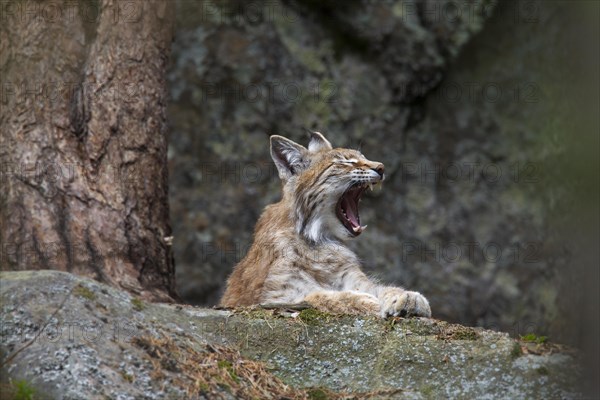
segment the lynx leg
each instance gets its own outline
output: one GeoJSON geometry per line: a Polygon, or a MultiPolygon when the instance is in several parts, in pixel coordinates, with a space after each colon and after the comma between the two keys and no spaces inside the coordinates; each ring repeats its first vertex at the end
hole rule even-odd
{"type": "Polygon", "coordinates": [[[304,301],[320,311],[338,314],[366,315],[378,315],[380,312],[380,304],[378,299],[374,296],[367,293],[351,291],[317,291],[309,294],[305,297],[304,301]]]}

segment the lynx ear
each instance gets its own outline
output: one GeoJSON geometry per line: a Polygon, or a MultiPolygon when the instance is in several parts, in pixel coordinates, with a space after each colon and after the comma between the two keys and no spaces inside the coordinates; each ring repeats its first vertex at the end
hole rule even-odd
{"type": "Polygon", "coordinates": [[[330,142],[319,132],[311,132],[311,138],[308,147],[308,151],[313,152],[323,150],[331,150],[332,146],[330,142]]]}
{"type": "Polygon", "coordinates": [[[304,147],[284,137],[276,135],[270,136],[271,150],[271,155],[278,170],[280,179],[284,181],[288,180],[291,176],[295,175],[304,169],[308,164],[306,157],[307,149],[304,147]]]}

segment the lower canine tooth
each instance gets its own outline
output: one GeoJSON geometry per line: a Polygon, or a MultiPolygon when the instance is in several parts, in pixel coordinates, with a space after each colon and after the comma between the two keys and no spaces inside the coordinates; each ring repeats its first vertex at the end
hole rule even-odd
{"type": "Polygon", "coordinates": [[[356,227],[352,227],[353,231],[356,232],[361,232],[368,226],[366,225],[362,226],[356,227]]]}

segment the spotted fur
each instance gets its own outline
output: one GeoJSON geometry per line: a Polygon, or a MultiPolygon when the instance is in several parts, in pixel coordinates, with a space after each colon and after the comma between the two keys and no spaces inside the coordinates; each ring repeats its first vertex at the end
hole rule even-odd
{"type": "Polygon", "coordinates": [[[245,258],[236,266],[228,281],[221,305],[227,307],[245,306],[263,303],[290,303],[307,302],[316,308],[327,312],[356,314],[401,315],[432,316],[428,302],[421,294],[396,287],[380,285],[370,279],[362,272],[358,258],[343,242],[355,236],[340,220],[336,214],[336,206],[345,192],[355,185],[373,185],[383,180],[383,164],[367,160],[358,150],[334,148],[322,134],[314,132],[307,148],[281,136],[271,136],[271,154],[283,184],[283,195],[281,201],[266,207],[256,226],[253,244],[245,258]]]}

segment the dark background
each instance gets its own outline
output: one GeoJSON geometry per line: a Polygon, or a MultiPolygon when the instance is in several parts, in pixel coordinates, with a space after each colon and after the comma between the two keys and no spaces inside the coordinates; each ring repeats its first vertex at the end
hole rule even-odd
{"type": "Polygon", "coordinates": [[[186,302],[209,306],[217,303],[231,269],[250,245],[254,226],[264,206],[278,200],[280,185],[269,155],[268,134],[281,134],[306,145],[305,127],[323,132],[335,146],[361,148],[367,158],[385,163],[387,179],[382,190],[368,195],[361,204],[361,220],[370,227],[351,245],[363,260],[365,272],[385,282],[402,285],[427,295],[436,318],[507,331],[514,336],[532,331],[556,341],[598,349],[598,2],[586,1],[526,1],[499,2],[427,1],[260,1],[178,2],[177,26],[169,75],[171,101],[167,109],[170,126],[170,198],[178,288],[186,302]]]}

